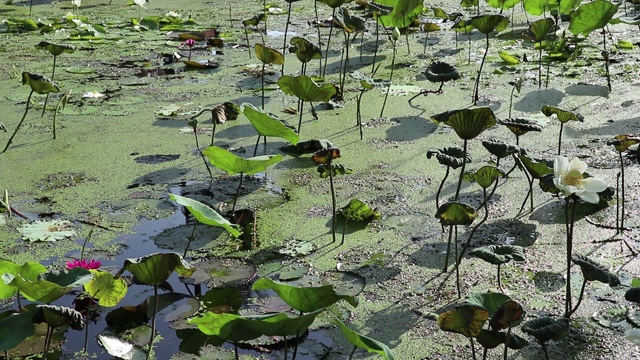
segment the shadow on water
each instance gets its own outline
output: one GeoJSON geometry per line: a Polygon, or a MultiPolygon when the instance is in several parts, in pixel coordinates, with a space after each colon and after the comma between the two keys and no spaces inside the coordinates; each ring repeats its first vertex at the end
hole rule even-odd
{"type": "Polygon", "coordinates": [[[387,130],[387,139],[393,141],[408,141],[417,140],[435,132],[438,127],[437,125],[423,118],[415,117],[397,117],[390,120],[398,124],[398,125],[392,127],[387,130]]]}

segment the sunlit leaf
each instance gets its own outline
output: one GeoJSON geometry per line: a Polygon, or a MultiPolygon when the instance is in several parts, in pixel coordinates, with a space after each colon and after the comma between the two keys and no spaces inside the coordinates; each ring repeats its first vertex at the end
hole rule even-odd
{"type": "Polygon", "coordinates": [[[376,18],[380,25],[387,27],[391,27],[404,28],[410,25],[414,19],[415,19],[421,14],[423,7],[423,0],[379,0],[375,2],[393,8],[393,10],[387,15],[382,13],[376,18]]]}
{"type": "Polygon", "coordinates": [[[241,111],[249,120],[258,133],[259,135],[267,137],[277,137],[282,138],[288,141],[294,146],[298,143],[299,136],[292,128],[286,125],[283,121],[276,118],[272,115],[259,108],[249,103],[245,103],[241,105],[241,111]]]}
{"type": "Polygon", "coordinates": [[[387,360],[393,360],[394,358],[393,354],[388,346],[374,339],[358,333],[352,330],[338,318],[334,316],[334,321],[338,326],[342,333],[349,342],[356,347],[362,349],[366,350],[371,353],[376,353],[380,355],[387,360]]]}
{"type": "Polygon", "coordinates": [[[70,237],[76,234],[76,232],[71,222],[66,220],[51,220],[49,221],[37,221],[23,225],[17,229],[20,232],[24,239],[32,242],[37,241],[46,241],[53,242],[70,237]]]}
{"type": "Polygon", "coordinates": [[[299,287],[279,282],[264,278],[261,278],[254,283],[252,288],[255,290],[265,290],[270,289],[276,292],[288,305],[297,310],[303,312],[310,312],[327,307],[341,300],[344,300],[354,307],[359,303],[356,298],[352,296],[337,294],[332,285],[327,285],[316,287],[299,287]]]}
{"type": "Polygon", "coordinates": [[[555,21],[551,18],[545,18],[537,20],[530,25],[528,30],[525,34],[529,39],[536,43],[542,42],[547,36],[555,26],[555,21]]]}
{"type": "Polygon", "coordinates": [[[604,28],[616,13],[620,4],[614,4],[605,0],[596,0],[584,4],[571,14],[571,18],[568,29],[575,35],[581,34],[587,37],[593,30],[604,28]]]}
{"type": "Polygon", "coordinates": [[[0,260],[0,276],[2,277],[2,281],[0,281],[0,299],[7,299],[13,296],[18,290],[18,285],[11,285],[12,278],[19,277],[27,281],[35,282],[40,274],[47,272],[46,267],[37,262],[26,262],[21,266],[6,260],[0,260]]]}
{"type": "Polygon", "coordinates": [[[640,143],[640,137],[635,135],[627,134],[623,134],[615,136],[613,140],[607,142],[607,145],[613,145],[617,151],[622,152],[628,150],[632,146],[640,143]]]}
{"type": "Polygon", "coordinates": [[[254,46],[254,50],[256,55],[260,61],[266,64],[271,64],[280,65],[284,63],[284,57],[282,53],[275,49],[271,48],[259,43],[254,46]]]}
{"type": "Polygon", "coordinates": [[[318,101],[327,102],[337,93],[337,89],[334,84],[327,83],[320,86],[308,75],[304,75],[294,76],[287,75],[280,77],[277,83],[284,93],[290,95],[294,95],[303,101],[316,102],[318,101]]]}
{"type": "Polygon", "coordinates": [[[519,136],[526,134],[528,132],[533,131],[538,132],[542,131],[542,126],[536,122],[532,120],[521,118],[501,120],[500,119],[499,123],[506,126],[514,135],[519,136]]]}
{"type": "Polygon", "coordinates": [[[483,188],[486,189],[493,185],[496,179],[502,177],[506,177],[506,173],[500,169],[494,166],[487,165],[479,169],[473,173],[467,173],[463,176],[465,180],[475,182],[483,188]]]}
{"type": "Polygon", "coordinates": [[[496,118],[492,110],[487,107],[480,107],[482,108],[469,109],[465,109],[449,111],[433,116],[432,119],[439,124],[441,122],[453,128],[457,135],[462,139],[469,140],[475,138],[486,129],[493,127],[496,123],[496,118]]]}
{"type": "Polygon", "coordinates": [[[127,292],[128,288],[124,279],[120,278],[116,278],[109,272],[98,270],[90,270],[94,277],[88,283],[84,284],[85,291],[93,298],[97,299],[100,306],[109,307],[115,306],[123,299],[127,292]]]}
{"type": "Polygon", "coordinates": [[[459,304],[451,309],[440,314],[437,321],[438,325],[441,330],[452,332],[459,333],[467,337],[474,337],[480,332],[484,324],[489,317],[489,311],[483,307],[470,304],[459,304]]]}
{"type": "Polygon", "coordinates": [[[89,270],[80,267],[76,267],[68,271],[54,272],[44,273],[40,275],[36,281],[30,281],[18,276],[14,277],[9,285],[17,286],[21,293],[28,299],[34,301],[39,301],[45,303],[50,303],[58,299],[70,291],[75,287],[83,285],[91,280],[93,276],[89,270]]]}
{"type": "Polygon", "coordinates": [[[522,0],[525,8],[526,12],[533,15],[542,15],[542,14],[558,7],[558,0],[522,0]]]}
{"type": "Polygon", "coordinates": [[[452,201],[443,204],[439,207],[435,216],[435,217],[439,219],[442,226],[454,225],[469,225],[477,218],[478,214],[473,206],[463,203],[452,201]]]}
{"type": "Polygon", "coordinates": [[[503,30],[507,27],[509,23],[509,19],[502,15],[479,15],[471,18],[471,25],[476,29],[482,33],[487,34],[494,31],[499,32],[503,30]]]}
{"type": "Polygon", "coordinates": [[[486,293],[474,293],[470,295],[465,299],[465,303],[471,304],[477,306],[487,309],[489,313],[489,316],[493,316],[504,302],[510,300],[511,298],[505,294],[493,292],[486,293]]]}
{"type": "Polygon", "coordinates": [[[520,246],[512,245],[489,245],[476,248],[469,252],[469,255],[479,258],[494,265],[498,265],[507,263],[512,260],[518,262],[525,261],[524,249],[520,246]]]}
{"type": "Polygon", "coordinates": [[[508,52],[505,50],[501,50],[498,54],[503,61],[508,65],[516,65],[520,63],[520,61],[516,56],[512,55],[508,52]]]}
{"type": "Polygon", "coordinates": [[[339,210],[339,214],[340,214],[350,221],[363,221],[367,222],[373,220],[380,220],[381,215],[376,209],[372,209],[365,203],[361,201],[356,198],[350,200],[349,204],[339,210]]]}
{"type": "Polygon", "coordinates": [[[155,286],[162,284],[167,280],[173,271],[176,271],[180,276],[187,277],[191,275],[195,270],[192,266],[185,261],[182,256],[176,253],[155,253],[143,257],[126,259],[123,267],[116,276],[118,276],[126,270],[133,274],[135,278],[143,284],[155,286]]]}
{"type": "Polygon", "coordinates": [[[169,197],[178,204],[184,206],[194,217],[199,223],[205,224],[210,226],[221,227],[228,231],[232,236],[237,237],[240,235],[237,225],[233,224],[207,205],[195,200],[175,194],[169,194],[169,197]]]}
{"type": "Polygon", "coordinates": [[[268,155],[249,158],[241,158],[227,150],[216,146],[210,146],[203,150],[203,154],[208,157],[212,165],[226,172],[230,175],[241,174],[253,175],[259,172],[263,172],[268,167],[282,160],[282,155],[268,155]]]}
{"type": "Polygon", "coordinates": [[[294,37],[289,41],[292,46],[288,49],[290,53],[295,53],[299,61],[306,63],[314,59],[318,59],[322,58],[322,52],[320,48],[312,43],[306,39],[301,37],[294,37]]]}

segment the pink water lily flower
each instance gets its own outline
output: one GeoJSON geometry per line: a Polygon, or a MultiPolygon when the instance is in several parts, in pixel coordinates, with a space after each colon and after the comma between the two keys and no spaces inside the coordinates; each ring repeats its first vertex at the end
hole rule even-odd
{"type": "Polygon", "coordinates": [[[84,260],[75,260],[66,262],[65,269],[70,270],[77,267],[81,267],[88,270],[94,269],[98,269],[101,265],[101,262],[93,259],[89,261],[82,259],[84,260]]]}
{"type": "Polygon", "coordinates": [[[575,157],[570,161],[565,156],[556,156],[554,163],[554,185],[566,196],[574,194],[583,200],[590,203],[597,204],[599,201],[598,193],[605,190],[607,186],[602,180],[592,177],[585,177],[584,174],[588,167],[586,163],[575,157]]]}
{"type": "Polygon", "coordinates": [[[189,47],[190,48],[194,46],[195,44],[195,40],[193,39],[187,39],[186,41],[181,44],[181,46],[183,46],[185,45],[189,47]]]}

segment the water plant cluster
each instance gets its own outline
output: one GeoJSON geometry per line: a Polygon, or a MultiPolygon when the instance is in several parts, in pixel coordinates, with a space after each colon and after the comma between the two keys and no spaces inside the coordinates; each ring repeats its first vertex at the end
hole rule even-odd
{"type": "MultiPolygon", "coordinates": [[[[14,95],[12,106],[25,106],[20,119],[4,119],[0,168],[15,177],[26,164],[15,161],[31,147],[46,146],[52,157],[74,144],[70,137],[71,121],[89,121],[116,100],[134,108],[153,99],[164,106],[153,113],[157,122],[167,121],[193,171],[175,174],[170,166],[140,173],[126,190],[129,198],[154,198],[183,217],[182,223],[143,240],[170,239],[162,251],[147,251],[144,244],[98,243],[97,237],[115,239],[116,228],[106,220],[125,212],[106,202],[77,213],[28,211],[27,191],[15,194],[9,177],[1,177],[0,223],[6,243],[29,242],[34,249],[76,240],[69,251],[34,261],[7,254],[0,256],[0,299],[5,300],[0,320],[0,349],[7,359],[33,355],[45,358],[275,358],[437,358],[454,353],[458,358],[618,358],[637,349],[640,323],[637,310],[639,282],[634,216],[638,210],[627,193],[630,163],[637,161],[638,138],[630,125],[600,131],[608,136],[580,133],[589,122],[608,123],[554,87],[567,81],[559,75],[585,68],[602,76],[582,76],[602,99],[614,94],[625,72],[613,69],[633,44],[618,38],[614,30],[640,24],[633,7],[605,1],[470,1],[442,6],[414,0],[245,2],[239,10],[221,1],[215,6],[216,24],[196,12],[187,18],[169,8],[158,9],[138,0],[124,6],[108,3],[89,6],[74,0],[70,6],[58,4],[43,17],[33,18],[34,5],[13,4],[1,30],[11,37],[34,42],[25,48],[53,57],[50,73],[22,64],[9,79],[29,88],[25,104],[14,95]],[[117,48],[133,37],[149,39],[155,59],[120,60],[91,68],[80,53],[117,48]],[[238,58],[240,97],[227,84],[201,104],[170,105],[172,97],[189,98],[198,81],[223,83],[231,78],[225,55],[238,58]],[[163,87],[142,80],[150,77],[168,84],[179,81],[188,94],[168,91],[165,103],[155,99],[163,87]],[[32,143],[46,118],[52,119],[47,145],[32,143]],[[283,199],[274,206],[260,200],[272,191],[283,199]],[[607,354],[602,333],[620,343],[607,354]],[[112,80],[101,90],[89,90],[88,83],[112,80]],[[413,127],[398,136],[393,130],[408,123],[413,127]],[[27,117],[32,106],[41,109],[37,119],[27,117]],[[304,28],[297,11],[311,17],[304,28]],[[164,174],[184,181],[154,180],[164,174]],[[417,175],[406,175],[407,168],[423,168],[417,175]],[[125,69],[135,69],[136,75],[122,79],[125,69]],[[125,20],[102,17],[125,12],[125,20]],[[314,339],[314,333],[332,338],[329,342],[314,339]],[[60,81],[59,61],[67,68],[60,81]],[[509,90],[491,92],[496,83],[509,90]]],[[[45,192],[63,188],[67,196],[91,178],[77,173],[62,180],[63,185],[34,184],[45,192]]],[[[176,160],[172,155],[137,157],[143,149],[137,147],[126,154],[138,163],[161,164],[176,160]]],[[[120,131],[115,124],[93,124],[108,137],[120,131]]],[[[39,203],[56,203],[44,196],[39,203]]]]}

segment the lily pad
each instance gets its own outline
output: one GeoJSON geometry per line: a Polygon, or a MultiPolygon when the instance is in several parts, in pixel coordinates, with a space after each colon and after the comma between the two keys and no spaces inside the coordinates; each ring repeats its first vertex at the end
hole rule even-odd
{"type": "Polygon", "coordinates": [[[195,270],[191,276],[187,278],[179,278],[183,282],[192,285],[201,284],[206,282],[209,288],[217,287],[232,286],[249,281],[256,275],[256,269],[255,265],[246,261],[238,259],[209,259],[193,264],[195,270]]]}
{"type": "Polygon", "coordinates": [[[29,224],[25,224],[17,229],[22,235],[24,239],[31,242],[42,241],[53,242],[67,238],[75,235],[76,233],[71,222],[66,220],[53,220],[49,221],[37,221],[29,224]]]}

